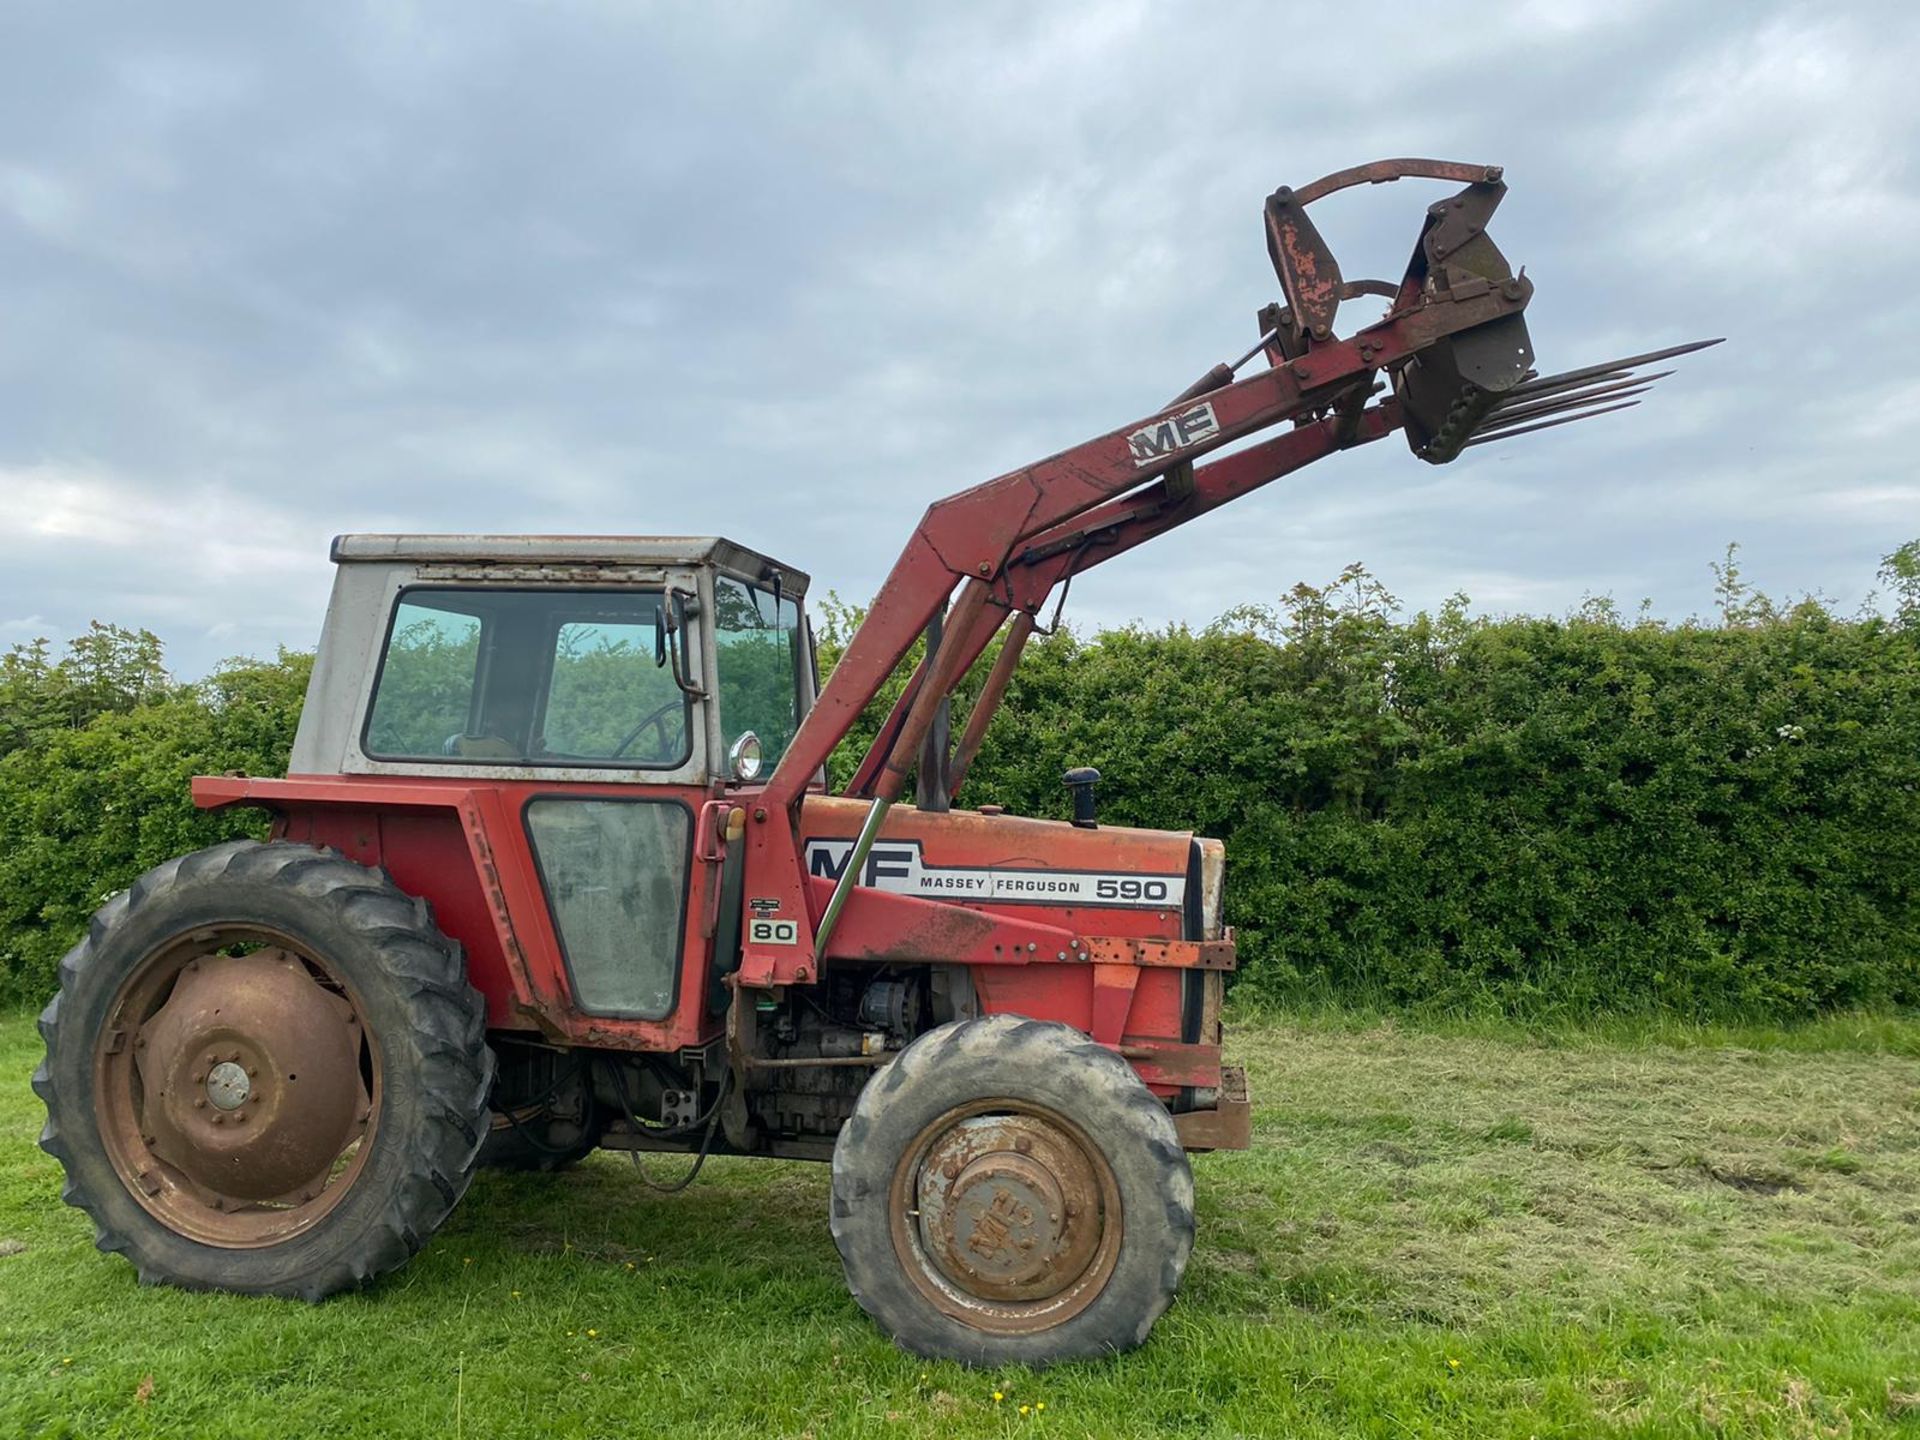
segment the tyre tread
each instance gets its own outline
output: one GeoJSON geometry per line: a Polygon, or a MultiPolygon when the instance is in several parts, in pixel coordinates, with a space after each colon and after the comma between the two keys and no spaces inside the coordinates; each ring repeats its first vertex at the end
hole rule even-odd
{"type": "MultiPolygon", "coordinates": [[[[434,1118],[410,1135],[404,1174],[388,1188],[385,1204],[357,1249],[282,1284],[250,1288],[316,1301],[338,1291],[358,1287],[406,1262],[438,1228],[468,1188],[485,1128],[495,1061],[484,1041],[485,1001],[468,983],[461,948],[434,925],[429,904],[400,890],[389,877],[333,851],[297,843],[238,840],[168,860],[104,903],[89,924],[87,934],[59,963],[61,988],[38,1019],[47,1054],[33,1076],[33,1089],[49,1109],[40,1147],[63,1165],[67,1175],[62,1198],[91,1217],[99,1249],[130,1255],[143,1283],[211,1289],[205,1277],[181,1271],[151,1246],[115,1228],[102,1201],[81,1181],[59,1117],[65,1101],[55,1082],[53,1060],[63,1045],[62,999],[77,987],[115,932],[160,898],[185,886],[272,885],[317,902],[408,982],[400,993],[407,1034],[389,1036],[384,1043],[407,1046],[419,1059],[418,1087],[432,1101],[421,1112],[434,1118]]],[[[91,1046],[90,1035],[71,1042],[91,1046]]],[[[92,1095],[79,1097],[91,1110],[92,1095]]]]}
{"type": "MultiPolygon", "coordinates": [[[[1021,1363],[1044,1365],[1138,1346],[1174,1298],[1192,1248],[1195,1230],[1191,1171],[1169,1112],[1122,1057],[1069,1026],[1007,1013],[944,1025],[921,1036],[866,1087],[835,1145],[829,1222],[854,1300],[904,1348],[919,1354],[977,1364],[1021,1363]],[[1014,1338],[971,1329],[938,1313],[899,1279],[901,1267],[874,1209],[884,1210],[898,1151],[887,1152],[885,1113],[903,1106],[917,1115],[1000,1091],[995,1081],[975,1079],[985,1067],[999,1077],[1049,1076],[1069,1066],[1081,1097],[1069,1109],[1096,1116],[1126,1136],[1138,1204],[1164,1197],[1157,1264],[1131,1275],[1126,1293],[1107,1295],[1054,1330],[1014,1338]]],[[[1008,1094],[1023,1082],[1010,1077],[1008,1094]]]]}

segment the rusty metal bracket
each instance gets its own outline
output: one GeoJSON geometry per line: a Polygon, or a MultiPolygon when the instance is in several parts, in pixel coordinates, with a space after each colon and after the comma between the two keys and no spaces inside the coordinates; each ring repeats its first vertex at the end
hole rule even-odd
{"type": "Polygon", "coordinates": [[[1175,1128],[1184,1149],[1191,1151],[1238,1150],[1249,1148],[1251,1143],[1251,1109],[1249,1089],[1244,1069],[1237,1066],[1223,1066],[1215,1106],[1210,1109],[1198,1109],[1174,1115],[1175,1128]]]}
{"type": "Polygon", "coordinates": [[[1282,186],[1265,201],[1265,219],[1268,251],[1286,299],[1286,311],[1273,315],[1273,327],[1289,340],[1280,347],[1288,353],[1302,353],[1308,337],[1321,341],[1331,339],[1343,283],[1337,259],[1305,213],[1305,204],[1291,188],[1282,186]]]}
{"type": "Polygon", "coordinates": [[[1085,937],[1080,944],[1089,963],[1130,965],[1148,968],[1170,968],[1230,971],[1236,966],[1235,946],[1229,940],[1199,941],[1149,939],[1130,937],[1085,937]]]}

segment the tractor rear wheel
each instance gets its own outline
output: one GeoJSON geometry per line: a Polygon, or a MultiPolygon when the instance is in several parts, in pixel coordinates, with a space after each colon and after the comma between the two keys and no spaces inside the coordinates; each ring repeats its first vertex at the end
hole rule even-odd
{"type": "Polygon", "coordinates": [[[318,1299],[399,1266],[426,1242],[466,1189],[485,1130],[492,1071],[481,998],[467,983],[460,949],[434,926],[428,908],[377,872],[310,845],[235,841],[165,862],[106,903],[60,966],[61,990],[39,1021],[48,1053],[33,1082],[49,1113],[41,1144],[66,1170],[65,1198],[93,1218],[99,1249],[126,1254],[144,1282],[318,1299]]]}
{"type": "Polygon", "coordinates": [[[1043,1364],[1128,1350],[1142,1342],[1177,1290],[1194,1238],[1192,1175],[1169,1113],[1123,1059],[1070,1026],[1004,1015],[945,1025],[917,1039],[865,1088],[835,1144],[831,1225],[854,1298],[904,1349],[978,1365],[1043,1364]]]}

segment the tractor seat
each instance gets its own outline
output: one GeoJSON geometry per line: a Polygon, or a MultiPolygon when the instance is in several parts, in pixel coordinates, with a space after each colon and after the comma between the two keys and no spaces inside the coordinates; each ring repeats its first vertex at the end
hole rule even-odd
{"type": "Polygon", "coordinates": [[[448,737],[442,749],[446,755],[462,758],[512,760],[522,759],[519,747],[501,737],[489,735],[472,735],[461,733],[448,737]]]}

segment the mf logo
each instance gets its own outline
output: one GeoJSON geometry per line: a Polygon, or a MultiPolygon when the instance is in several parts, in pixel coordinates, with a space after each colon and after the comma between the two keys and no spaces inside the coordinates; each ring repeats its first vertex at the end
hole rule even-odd
{"type": "Polygon", "coordinates": [[[1219,425],[1211,403],[1200,403],[1181,413],[1164,418],[1155,424],[1137,430],[1127,437],[1130,452],[1136,467],[1145,467],[1162,461],[1181,450],[1211,438],[1219,433],[1219,425]]]}
{"type": "MultiPolygon", "coordinates": [[[[868,855],[862,877],[856,882],[870,888],[888,888],[886,882],[911,881],[919,868],[920,858],[918,844],[905,846],[880,843],[873,846],[868,855]]],[[[851,841],[809,841],[807,845],[808,866],[810,875],[838,880],[844,872],[852,849],[851,841]]]]}

